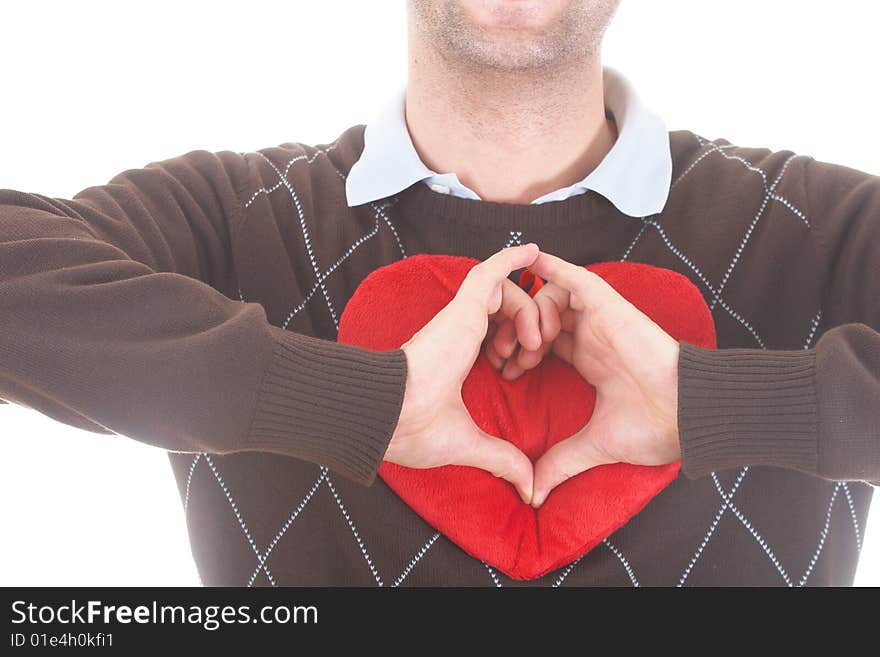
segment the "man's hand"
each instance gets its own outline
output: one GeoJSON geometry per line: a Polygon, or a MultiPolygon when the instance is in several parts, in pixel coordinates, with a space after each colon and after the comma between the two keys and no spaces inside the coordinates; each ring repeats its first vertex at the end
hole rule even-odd
{"type": "Polygon", "coordinates": [[[539,251],[535,243],[503,249],[470,270],[455,297],[427,324],[402,346],[407,358],[407,381],[399,420],[384,457],[388,461],[415,468],[426,468],[450,464],[467,465],[484,469],[511,482],[526,503],[531,500],[533,487],[533,470],[531,461],[511,443],[483,432],[474,423],[462,400],[461,386],[476,360],[490,324],[498,322],[502,316],[510,321],[519,343],[536,350],[541,346],[538,308],[531,297],[508,278],[512,271],[532,264],[539,251]]]}
{"type": "Polygon", "coordinates": [[[661,465],[680,459],[677,419],[678,342],[622,296],[598,275],[547,253],[541,253],[528,269],[548,282],[533,297],[539,309],[542,344],[538,349],[521,343],[503,317],[493,339],[486,347],[487,356],[506,378],[514,380],[525,370],[536,366],[549,351],[575,367],[580,374],[596,388],[596,402],[592,417],[582,430],[551,448],[536,463],[532,506],[539,507],[552,489],[567,479],[597,465],[622,462],[644,465],[661,465]]]}

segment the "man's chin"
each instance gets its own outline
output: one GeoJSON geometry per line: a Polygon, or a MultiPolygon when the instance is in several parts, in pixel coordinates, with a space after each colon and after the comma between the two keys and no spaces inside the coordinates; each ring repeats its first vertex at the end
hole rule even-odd
{"type": "Polygon", "coordinates": [[[532,70],[545,72],[574,58],[582,62],[597,52],[603,31],[613,13],[617,0],[410,0],[427,46],[435,48],[448,61],[454,61],[469,68],[522,73],[532,70]]]}
{"type": "Polygon", "coordinates": [[[524,37],[548,29],[557,20],[564,3],[558,0],[461,0],[461,4],[474,28],[487,31],[520,32],[524,37]]]}

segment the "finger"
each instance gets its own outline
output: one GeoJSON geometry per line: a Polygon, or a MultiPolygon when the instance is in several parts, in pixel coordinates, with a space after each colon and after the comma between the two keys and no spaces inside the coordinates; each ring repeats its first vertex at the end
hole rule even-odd
{"type": "MultiPolygon", "coordinates": [[[[481,311],[491,315],[499,311],[500,307],[503,303],[503,294],[498,296],[498,288],[506,279],[512,286],[516,286],[508,277],[512,271],[527,266],[533,262],[538,253],[538,248],[535,243],[504,248],[470,269],[460,287],[455,299],[462,303],[479,305],[481,311]]],[[[523,289],[517,288],[524,293],[523,289]]]]}
{"type": "Polygon", "coordinates": [[[570,333],[574,333],[577,325],[583,313],[569,309],[562,313],[560,318],[561,330],[570,333]]]}
{"type": "Polygon", "coordinates": [[[501,322],[492,342],[496,350],[501,357],[506,359],[511,357],[515,350],[517,343],[517,330],[514,322],[506,318],[501,322]]]}
{"type": "Polygon", "coordinates": [[[539,312],[539,321],[543,342],[548,343],[553,341],[561,328],[560,316],[569,306],[569,292],[563,288],[553,283],[547,283],[534,295],[534,300],[539,312]]]}
{"type": "Polygon", "coordinates": [[[528,457],[511,443],[507,441],[490,435],[482,431],[474,425],[474,430],[477,434],[476,440],[472,441],[473,448],[467,451],[457,460],[457,464],[475,467],[485,470],[497,477],[503,478],[513,484],[522,500],[527,504],[531,501],[533,490],[533,471],[532,464],[528,457]]]}
{"type": "Polygon", "coordinates": [[[592,308],[608,298],[608,291],[609,285],[601,277],[581,266],[575,265],[546,252],[540,252],[532,264],[527,267],[533,273],[573,293],[574,297],[569,299],[569,307],[575,310],[582,310],[586,308],[592,308]]]}
{"type": "MultiPolygon", "coordinates": [[[[571,301],[578,302],[576,295],[554,283],[548,282],[542,288],[536,296],[542,295],[554,302],[558,312],[554,320],[558,322],[558,331],[574,332],[575,327],[581,316],[582,312],[571,308],[571,301]]],[[[540,320],[542,324],[542,336],[544,329],[543,324],[546,315],[552,314],[552,310],[544,310],[544,306],[538,306],[541,313],[540,320]]],[[[545,342],[550,341],[544,336],[545,342]]]]}
{"type": "Polygon", "coordinates": [[[532,298],[523,289],[508,281],[516,292],[511,294],[511,305],[517,305],[516,314],[514,318],[517,339],[520,345],[527,349],[534,350],[539,349],[543,341],[541,337],[539,308],[532,298]]]}
{"type": "MultiPolygon", "coordinates": [[[[442,351],[451,354],[467,354],[468,358],[475,358],[488,331],[489,317],[495,315],[504,303],[505,290],[510,291],[514,284],[507,277],[512,270],[520,268],[533,260],[537,252],[537,245],[531,244],[503,249],[485,261],[477,264],[470,269],[454,297],[429,323],[432,338],[442,351]]],[[[474,361],[470,361],[464,364],[469,367],[474,361]]]]}
{"type": "Polygon", "coordinates": [[[484,354],[492,366],[496,371],[500,371],[503,367],[505,363],[505,359],[498,354],[492,342],[487,340],[484,347],[484,354]]]}
{"type": "Polygon", "coordinates": [[[501,325],[512,324],[509,328],[505,329],[504,338],[510,339],[509,331],[514,330],[513,340],[534,349],[541,345],[541,337],[539,325],[539,310],[531,296],[507,277],[502,282],[502,301],[498,312],[503,317],[513,321],[501,325]]]}
{"type": "Polygon", "coordinates": [[[595,466],[607,463],[592,447],[588,438],[583,431],[554,445],[538,459],[534,467],[534,489],[531,504],[534,508],[540,507],[553,489],[568,479],[595,466]]]}
{"type": "Polygon", "coordinates": [[[512,381],[519,377],[524,371],[517,363],[518,357],[522,350],[521,346],[512,357],[507,359],[501,373],[502,378],[512,381]]]}
{"type": "Polygon", "coordinates": [[[507,359],[501,373],[502,378],[511,381],[515,380],[524,373],[525,369],[518,365],[518,359],[523,350],[519,348],[512,358],[507,359]]]}
{"type": "Polygon", "coordinates": [[[535,367],[542,362],[544,358],[552,349],[553,342],[544,342],[538,350],[531,350],[521,349],[517,355],[515,364],[524,371],[535,367]]]}
{"type": "Polygon", "coordinates": [[[552,344],[552,350],[554,354],[567,363],[572,364],[573,362],[574,344],[574,337],[572,333],[565,331],[561,331],[560,333],[552,344]]]}

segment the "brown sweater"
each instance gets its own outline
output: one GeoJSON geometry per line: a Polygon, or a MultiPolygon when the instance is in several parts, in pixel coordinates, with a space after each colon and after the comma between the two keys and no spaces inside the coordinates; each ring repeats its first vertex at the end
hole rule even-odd
{"type": "Polygon", "coordinates": [[[285,143],[250,153],[196,151],[128,171],[66,199],[0,189],[0,397],[81,429],[124,435],[168,450],[186,512],[193,554],[204,584],[246,585],[850,584],[853,577],[872,488],[858,480],[880,481],[880,260],[880,177],[790,152],[737,146],[682,130],[669,132],[674,166],[671,194],[663,213],[634,220],[594,192],[540,205],[515,205],[441,195],[419,182],[384,202],[347,207],[343,180],[364,146],[360,124],[325,146],[285,143]],[[483,259],[507,244],[529,241],[574,263],[627,259],[673,269],[689,277],[703,292],[717,325],[718,351],[681,343],[679,403],[684,473],[625,526],[576,562],[532,582],[513,582],[437,533],[374,476],[398,417],[407,374],[403,351],[376,352],[334,342],[340,313],[359,282],[376,268],[416,253],[449,253],[483,259]]]}

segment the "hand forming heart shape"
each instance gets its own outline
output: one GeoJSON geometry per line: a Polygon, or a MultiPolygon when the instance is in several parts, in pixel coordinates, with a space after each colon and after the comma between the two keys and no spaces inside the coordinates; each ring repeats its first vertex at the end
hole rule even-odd
{"type": "MultiPolygon", "coordinates": [[[[517,579],[534,579],[582,555],[630,519],[677,476],[679,461],[661,466],[609,462],[622,455],[608,454],[604,464],[576,473],[555,486],[536,510],[521,500],[511,484],[475,467],[455,465],[418,469],[384,461],[378,475],[414,511],[467,552],[517,579]]],[[[564,303],[561,284],[568,281],[551,255],[541,254],[530,269],[558,289],[545,293],[558,304],[563,333],[570,333],[541,362],[512,381],[502,378],[482,352],[462,385],[461,396],[476,425],[487,433],[511,442],[536,463],[536,494],[543,454],[565,455],[564,442],[591,425],[602,428],[609,445],[614,445],[614,431],[628,431],[625,422],[610,422],[598,412],[604,407],[625,408],[627,389],[586,359],[586,365],[571,352],[579,322],[573,313],[590,314],[582,293],[564,303]],[[597,388],[582,377],[582,371],[595,373],[597,388]],[[601,390],[611,387],[606,397],[601,390]]],[[[374,271],[361,282],[342,314],[338,341],[383,350],[398,348],[436,315],[452,298],[476,260],[459,256],[415,255],[374,271]]],[[[674,339],[714,349],[715,333],[711,315],[700,292],[686,277],[670,270],[637,263],[608,262],[585,267],[674,339]]],[[[614,326],[597,333],[611,340],[625,340],[627,326],[614,326]]],[[[644,399],[632,399],[631,416],[642,414],[644,399]]],[[[555,456],[549,464],[561,465],[555,456]]]]}
{"type": "Polygon", "coordinates": [[[680,459],[677,416],[679,342],[591,269],[574,265],[548,253],[540,253],[521,278],[520,286],[532,282],[530,294],[538,307],[542,346],[531,350],[516,344],[517,334],[511,318],[501,315],[494,319],[498,329],[492,339],[485,341],[486,356],[507,380],[514,380],[525,371],[538,365],[546,354],[552,353],[575,367],[582,377],[597,387],[596,406],[589,422],[579,431],[543,454],[535,464],[532,506],[539,507],[553,488],[569,478],[595,466],[620,462],[638,465],[664,465],[680,459]],[[549,279],[546,285],[536,273],[549,279]],[[508,358],[500,363],[502,353],[508,358]]]}

